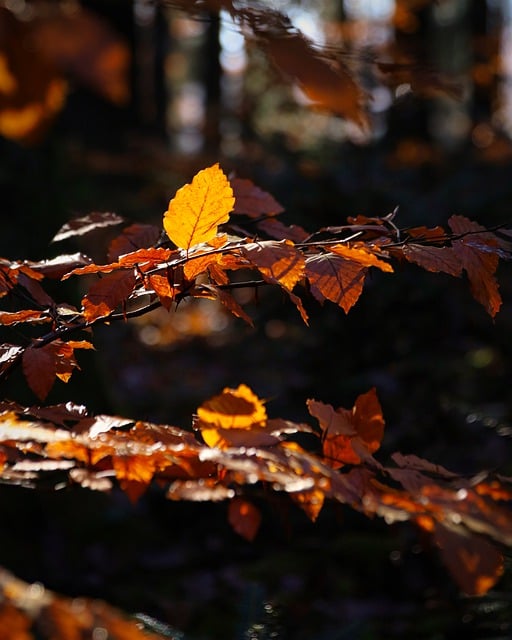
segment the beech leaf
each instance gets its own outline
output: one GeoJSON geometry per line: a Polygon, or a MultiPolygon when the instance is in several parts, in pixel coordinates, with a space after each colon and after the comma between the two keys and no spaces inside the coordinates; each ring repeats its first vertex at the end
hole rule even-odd
{"type": "Polygon", "coordinates": [[[210,425],[227,429],[235,428],[242,429],[250,429],[256,424],[264,423],[267,418],[266,410],[264,404],[247,385],[241,384],[236,389],[226,388],[218,395],[204,402],[198,409],[197,413],[200,420],[210,425]]]}
{"type": "Polygon", "coordinates": [[[236,177],[229,180],[231,185],[235,199],[235,205],[232,213],[243,214],[253,218],[258,218],[264,215],[274,216],[284,211],[284,208],[276,201],[272,195],[264,191],[255,185],[251,180],[236,177]]]}
{"type": "Polygon", "coordinates": [[[83,310],[84,316],[88,322],[92,322],[100,318],[110,315],[120,303],[127,299],[132,291],[136,281],[136,276],[133,270],[116,271],[107,275],[92,285],[87,294],[82,300],[83,310]]]}
{"type": "Polygon", "coordinates": [[[176,246],[188,251],[191,247],[203,242],[207,242],[215,236],[219,225],[228,221],[230,213],[233,209],[235,201],[232,189],[227,178],[218,165],[218,163],[197,173],[190,184],[184,186],[178,190],[174,198],[170,201],[168,209],[164,216],[163,225],[168,236],[176,246]]]}
{"type": "Polygon", "coordinates": [[[58,242],[76,236],[83,236],[100,229],[117,225],[123,222],[124,218],[114,213],[108,212],[94,212],[85,216],[76,218],[64,224],[53,238],[51,242],[58,242]]]}
{"type": "Polygon", "coordinates": [[[57,372],[57,364],[52,344],[39,348],[26,348],[22,357],[22,366],[24,375],[30,388],[42,402],[46,398],[54,383],[57,372]]]}
{"type": "Polygon", "coordinates": [[[250,542],[255,538],[261,523],[261,513],[259,509],[250,502],[241,498],[235,498],[229,502],[228,519],[235,532],[250,542]]]}
{"type": "Polygon", "coordinates": [[[251,264],[257,268],[266,280],[280,285],[286,290],[291,291],[297,282],[303,277],[305,269],[305,260],[303,254],[295,248],[291,241],[284,240],[280,242],[272,241],[267,241],[247,244],[240,249],[241,253],[249,260],[251,264]]]}
{"type": "Polygon", "coordinates": [[[350,261],[331,253],[314,255],[306,259],[306,276],[309,282],[312,293],[318,301],[322,302],[326,299],[337,304],[347,313],[360,297],[363,287],[367,269],[356,262],[350,261]]]}
{"type": "Polygon", "coordinates": [[[432,272],[443,272],[456,277],[460,277],[462,273],[462,264],[460,258],[452,247],[437,247],[411,243],[403,246],[402,251],[403,255],[409,262],[414,263],[426,270],[432,272]]]}

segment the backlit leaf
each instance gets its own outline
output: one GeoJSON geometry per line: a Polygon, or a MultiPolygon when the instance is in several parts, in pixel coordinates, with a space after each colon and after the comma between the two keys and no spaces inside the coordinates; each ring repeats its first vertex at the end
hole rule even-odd
{"type": "Polygon", "coordinates": [[[236,389],[225,388],[222,393],[206,401],[198,408],[197,413],[200,420],[211,425],[227,429],[250,429],[255,425],[263,423],[267,420],[266,410],[264,404],[254,393],[250,388],[242,384],[236,389]]]}
{"type": "Polygon", "coordinates": [[[92,322],[100,318],[110,315],[116,308],[121,303],[126,300],[132,291],[136,281],[136,276],[133,270],[123,270],[114,272],[107,275],[92,285],[87,294],[82,300],[83,310],[84,316],[88,322],[92,322]]]}
{"type": "Polygon", "coordinates": [[[442,559],[461,590],[468,595],[475,596],[483,595],[494,586],[503,573],[504,569],[504,560],[503,556],[494,545],[480,536],[470,535],[463,527],[450,525],[446,526],[436,522],[434,529],[434,541],[440,550],[442,559]]]}
{"type": "Polygon", "coordinates": [[[402,253],[407,260],[431,272],[443,272],[456,277],[460,277],[462,273],[462,267],[461,260],[452,247],[438,247],[412,243],[402,246],[402,253]]]}
{"type": "Polygon", "coordinates": [[[337,304],[347,313],[357,301],[361,294],[368,269],[355,262],[346,260],[339,256],[330,253],[312,256],[306,259],[306,276],[309,282],[312,293],[318,301],[322,302],[326,299],[337,304]]]}
{"type": "Polygon", "coordinates": [[[494,317],[499,310],[502,302],[499,290],[499,286],[494,275],[499,262],[498,253],[499,245],[496,237],[479,224],[459,215],[449,217],[448,223],[453,233],[463,236],[452,241],[453,249],[459,259],[468,276],[473,297],[482,304],[489,314],[494,317]]]}
{"type": "Polygon", "coordinates": [[[0,344],[0,373],[11,366],[11,364],[17,360],[20,356],[23,351],[23,348],[18,346],[7,343],[2,343],[4,344],[0,344]]]}
{"type": "Polygon", "coordinates": [[[323,453],[333,466],[338,467],[344,464],[360,464],[362,455],[366,453],[372,454],[379,448],[384,432],[384,421],[381,407],[374,388],[366,393],[359,396],[351,410],[340,408],[335,410],[329,405],[313,400],[307,402],[309,412],[317,418],[323,431],[323,453]]]}
{"type": "Polygon", "coordinates": [[[247,244],[240,249],[241,253],[247,258],[252,265],[256,267],[267,281],[277,283],[290,292],[297,283],[303,276],[305,268],[305,260],[303,254],[294,247],[293,243],[285,240],[281,242],[271,241],[266,241],[247,244]]]}
{"type": "Polygon", "coordinates": [[[380,259],[375,253],[371,251],[363,245],[359,246],[350,246],[347,244],[338,244],[329,247],[331,252],[333,253],[358,264],[365,267],[376,267],[385,272],[393,272],[392,266],[388,263],[380,259]]]}
{"type": "Polygon", "coordinates": [[[17,325],[15,324],[23,323],[38,324],[50,322],[51,318],[45,311],[27,310],[21,310],[23,311],[14,312],[0,311],[0,324],[6,326],[17,325]]]}
{"type": "Polygon", "coordinates": [[[228,221],[230,213],[233,209],[235,201],[232,189],[227,178],[219,166],[216,164],[199,172],[190,183],[178,190],[174,198],[170,201],[168,209],[164,216],[163,225],[168,236],[178,247],[187,250],[200,243],[209,241],[215,236],[219,225],[228,221]]]}
{"type": "Polygon", "coordinates": [[[229,503],[228,516],[228,520],[234,531],[247,540],[251,541],[255,538],[261,523],[261,513],[259,509],[250,502],[241,498],[235,498],[229,503]]]}

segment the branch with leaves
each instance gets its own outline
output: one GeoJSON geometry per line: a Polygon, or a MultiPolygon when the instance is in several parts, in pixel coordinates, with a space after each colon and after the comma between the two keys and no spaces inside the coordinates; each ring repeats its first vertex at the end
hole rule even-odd
{"type": "MultiPolygon", "coordinates": [[[[192,431],[112,416],[91,416],[84,406],[73,404],[25,407],[6,401],[0,404],[0,480],[34,487],[43,479],[107,492],[117,483],[135,502],[155,479],[167,486],[167,497],[172,500],[229,501],[229,521],[236,531],[251,541],[257,534],[262,514],[250,498],[262,486],[285,493],[314,521],[327,500],[343,503],[371,517],[381,516],[389,523],[408,520],[430,534],[448,568],[463,592],[482,595],[497,581],[503,570],[503,547],[512,545],[512,514],[506,507],[512,493],[509,480],[488,474],[468,479],[413,455],[394,454],[387,466],[374,457],[384,436],[384,420],[375,388],[359,396],[351,409],[337,408],[313,399],[306,402],[313,424],[298,424],[282,418],[268,418],[265,403],[243,384],[203,402],[192,421],[192,431]],[[306,434],[313,444],[309,451],[299,444],[296,434],[306,434]]],[[[11,308],[0,312],[0,325],[25,329],[28,338],[20,343],[0,344],[0,379],[5,379],[20,364],[27,383],[40,401],[44,401],[57,378],[66,383],[78,366],[74,351],[93,348],[89,333],[98,325],[142,315],[160,306],[171,311],[186,297],[217,300],[237,318],[253,322],[231,292],[238,287],[274,286],[285,292],[307,325],[308,319],[304,301],[332,302],[348,313],[360,298],[370,267],[392,275],[397,264],[411,263],[428,271],[468,278],[471,293],[493,318],[500,309],[501,299],[495,274],[500,260],[510,258],[512,232],[504,228],[489,230],[462,216],[451,216],[447,229],[420,227],[398,229],[395,212],[383,217],[350,217],[346,224],[313,232],[279,221],[282,205],[247,179],[228,178],[217,164],[203,170],[176,193],[163,217],[163,229],[143,224],[128,225],[109,245],[105,263],[99,265],[83,254],[61,255],[43,262],[0,260],[0,294],[11,308]],[[93,278],[79,306],[55,302],[43,287],[44,280],[64,281],[72,277],[93,278]],[[242,281],[234,276],[243,270],[242,281]]],[[[118,215],[94,213],[66,224],[53,239],[57,242],[125,222],[118,215]]]]}

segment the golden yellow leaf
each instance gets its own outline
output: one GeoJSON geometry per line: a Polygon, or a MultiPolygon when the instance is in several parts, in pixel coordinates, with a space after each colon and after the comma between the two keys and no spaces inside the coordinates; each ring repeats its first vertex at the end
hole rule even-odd
{"type": "Polygon", "coordinates": [[[228,221],[230,213],[233,209],[235,201],[233,191],[227,178],[218,163],[197,173],[190,184],[184,186],[178,190],[174,198],[170,201],[168,209],[164,215],[163,226],[168,236],[179,248],[187,250],[191,247],[202,242],[209,242],[215,237],[219,225],[228,221]]]}
{"type": "Polygon", "coordinates": [[[267,417],[266,410],[263,403],[247,385],[242,384],[236,389],[226,388],[218,395],[203,403],[198,409],[197,413],[200,420],[210,425],[226,429],[249,429],[266,421],[267,417]]]}

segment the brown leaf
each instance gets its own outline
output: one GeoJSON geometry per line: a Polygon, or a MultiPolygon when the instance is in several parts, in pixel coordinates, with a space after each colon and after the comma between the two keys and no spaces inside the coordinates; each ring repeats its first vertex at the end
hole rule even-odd
{"type": "Polygon", "coordinates": [[[240,249],[243,256],[250,262],[252,266],[256,267],[267,281],[278,284],[288,291],[291,291],[304,274],[305,264],[305,260],[303,254],[295,248],[292,242],[284,240],[280,242],[272,241],[266,241],[247,244],[240,249]]]}
{"type": "Polygon", "coordinates": [[[225,487],[212,478],[201,478],[197,480],[177,480],[172,483],[167,492],[166,497],[172,500],[190,500],[198,502],[207,501],[212,501],[216,502],[231,498],[235,495],[233,489],[225,487]]]}
{"type": "Polygon", "coordinates": [[[229,522],[235,532],[247,540],[253,541],[259,529],[261,522],[261,511],[251,503],[241,498],[235,498],[229,503],[228,518],[229,522]]]}
{"type": "Polygon", "coordinates": [[[494,317],[499,310],[502,302],[499,292],[499,286],[494,276],[499,262],[498,254],[499,246],[497,238],[480,225],[462,216],[454,215],[449,218],[448,223],[453,233],[463,236],[452,241],[453,250],[461,262],[468,276],[471,291],[474,298],[481,303],[489,314],[494,317]]]}
{"type": "Polygon", "coordinates": [[[384,433],[384,421],[381,407],[374,388],[366,393],[358,396],[352,410],[340,408],[335,410],[329,405],[313,400],[308,400],[307,404],[309,412],[317,418],[323,431],[323,454],[335,468],[346,464],[359,464],[365,452],[371,454],[378,450],[384,433]]]}
{"type": "Polygon", "coordinates": [[[322,509],[325,499],[325,492],[319,489],[313,489],[308,491],[296,492],[290,494],[292,499],[303,509],[312,522],[316,521],[322,509]]]}
{"type": "Polygon", "coordinates": [[[66,254],[57,256],[53,259],[38,261],[40,262],[31,262],[30,267],[34,270],[42,274],[46,277],[52,279],[60,279],[65,274],[73,270],[91,263],[91,259],[81,253],[77,253],[73,254],[66,254]]]}
{"type": "Polygon", "coordinates": [[[58,242],[73,237],[86,235],[99,229],[117,225],[123,222],[124,218],[114,213],[108,212],[94,212],[85,216],[76,218],[64,224],[53,238],[51,242],[58,242]]]}
{"type": "Polygon", "coordinates": [[[264,191],[255,185],[251,180],[236,177],[230,179],[230,183],[233,190],[233,194],[235,198],[235,203],[233,213],[248,215],[250,217],[257,218],[263,215],[269,215],[274,216],[284,211],[284,208],[276,201],[272,195],[264,191]]]}
{"type": "Polygon", "coordinates": [[[128,254],[138,249],[150,247],[154,245],[159,239],[162,231],[157,227],[153,225],[135,223],[125,228],[121,234],[112,240],[109,246],[108,255],[108,259],[112,262],[117,261],[121,255],[128,254]]]}
{"type": "Polygon", "coordinates": [[[215,292],[217,297],[224,307],[230,311],[233,315],[244,320],[248,324],[251,326],[254,326],[253,321],[231,294],[229,291],[223,290],[216,287],[215,292]]]}
{"type": "Polygon", "coordinates": [[[361,294],[368,269],[355,262],[346,260],[339,256],[329,253],[315,255],[306,259],[306,276],[309,282],[312,293],[318,301],[322,302],[327,299],[337,304],[347,313],[357,301],[361,294]]]}
{"type": "Polygon", "coordinates": [[[82,300],[84,316],[88,322],[93,322],[100,318],[106,317],[112,313],[120,303],[126,300],[133,290],[136,280],[136,276],[133,270],[123,270],[108,274],[91,286],[87,294],[82,300]]]}
{"type": "Polygon", "coordinates": [[[482,537],[470,534],[462,527],[451,525],[446,526],[439,523],[435,523],[433,535],[435,543],[439,547],[442,558],[455,581],[463,592],[472,596],[481,596],[494,586],[503,573],[504,569],[504,560],[503,556],[496,547],[482,537]]]}
{"type": "Polygon", "coordinates": [[[35,348],[29,347],[25,349],[22,358],[22,366],[24,375],[30,388],[38,397],[42,402],[46,398],[54,383],[57,372],[57,364],[54,351],[51,345],[47,345],[41,348],[35,348]]]}
{"type": "Polygon", "coordinates": [[[402,253],[409,262],[414,263],[430,272],[443,272],[456,277],[460,277],[462,273],[462,266],[460,258],[452,247],[436,247],[411,243],[402,246],[402,253]]]}
{"type": "Polygon", "coordinates": [[[299,225],[286,225],[282,222],[274,218],[269,218],[256,223],[259,230],[264,232],[270,237],[279,240],[290,240],[295,243],[300,243],[306,240],[311,235],[299,225]]]}

